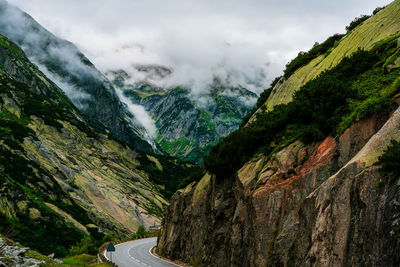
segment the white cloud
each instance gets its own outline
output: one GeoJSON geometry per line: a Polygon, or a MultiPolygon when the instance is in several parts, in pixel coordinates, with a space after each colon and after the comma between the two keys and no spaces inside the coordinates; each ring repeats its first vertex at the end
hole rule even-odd
{"type": "Polygon", "coordinates": [[[77,44],[85,53],[102,71],[121,68],[128,69],[131,64],[157,64],[169,66],[174,70],[173,75],[161,81],[163,86],[184,85],[192,87],[194,91],[202,91],[212,80],[216,74],[223,78],[229,77],[232,83],[245,86],[258,93],[267,87],[272,79],[280,74],[285,64],[301,50],[309,50],[316,40],[320,42],[336,32],[344,32],[344,27],[356,16],[366,13],[370,14],[375,7],[390,3],[386,0],[345,0],[329,1],[311,0],[307,1],[293,0],[222,0],[218,1],[172,0],[167,1],[155,0],[140,1],[136,0],[60,0],[56,1],[40,0],[8,0],[30,14],[52,32],[77,44]]]}
{"type": "Polygon", "coordinates": [[[136,104],[133,104],[130,100],[130,99],[123,95],[122,91],[117,89],[116,92],[120,99],[127,107],[129,112],[138,120],[141,125],[145,128],[146,132],[144,138],[151,144],[152,144],[156,137],[157,131],[155,124],[155,123],[151,117],[146,111],[144,107],[136,104]]]}

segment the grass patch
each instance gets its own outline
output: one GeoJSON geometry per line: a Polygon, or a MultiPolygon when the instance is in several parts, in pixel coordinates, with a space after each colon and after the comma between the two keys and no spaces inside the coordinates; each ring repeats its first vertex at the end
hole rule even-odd
{"type": "Polygon", "coordinates": [[[96,263],[97,257],[95,256],[90,255],[86,254],[81,254],[83,255],[80,255],[64,258],[62,260],[64,264],[64,266],[73,267],[84,267],[88,266],[99,267],[108,267],[111,265],[107,263],[96,263]]]}

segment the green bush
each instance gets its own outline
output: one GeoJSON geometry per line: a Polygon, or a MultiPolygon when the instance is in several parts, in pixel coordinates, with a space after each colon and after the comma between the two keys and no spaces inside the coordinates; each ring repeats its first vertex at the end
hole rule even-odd
{"type": "Polygon", "coordinates": [[[381,193],[384,186],[384,181],[380,179],[381,180],[376,181],[376,190],[378,193],[379,194],[381,193]]]}
{"type": "Polygon", "coordinates": [[[304,52],[299,53],[298,56],[289,63],[286,65],[286,69],[284,71],[284,76],[285,78],[289,78],[295,71],[301,67],[306,65],[311,61],[318,56],[326,53],[332,48],[339,43],[337,42],[340,41],[344,35],[339,34],[335,34],[322,43],[315,46],[310,50],[309,51],[304,53],[304,52]]]}
{"type": "Polygon", "coordinates": [[[205,170],[201,169],[199,169],[199,170],[190,174],[179,183],[178,188],[179,189],[184,188],[191,183],[194,182],[200,181],[200,180],[205,174],[205,170]]]}
{"type": "Polygon", "coordinates": [[[386,6],[382,7],[378,7],[373,11],[373,15],[376,15],[379,11],[383,10],[386,6]]]}
{"type": "Polygon", "coordinates": [[[256,106],[245,116],[242,119],[242,121],[240,127],[241,127],[247,124],[247,123],[256,111],[264,105],[271,93],[276,84],[279,82],[282,77],[280,76],[276,78],[275,78],[270,85],[270,87],[262,92],[260,95],[260,97],[258,98],[256,106]]]}
{"type": "Polygon", "coordinates": [[[98,251],[98,244],[92,239],[88,236],[86,236],[80,240],[76,245],[72,246],[69,252],[70,252],[70,255],[76,255],[85,254],[96,255],[98,251]]]}
{"type": "Polygon", "coordinates": [[[400,176],[400,142],[395,140],[391,140],[391,142],[389,146],[385,149],[384,153],[380,156],[378,160],[379,160],[378,163],[382,165],[381,172],[384,175],[389,175],[391,176],[391,180],[400,176]]]}
{"type": "Polygon", "coordinates": [[[142,225],[140,225],[137,230],[135,234],[133,234],[132,239],[138,239],[148,237],[152,236],[151,235],[151,233],[147,231],[145,227],[142,225]]]}
{"type": "Polygon", "coordinates": [[[358,26],[371,17],[372,16],[366,15],[362,15],[358,17],[357,17],[347,26],[346,27],[346,31],[348,32],[352,30],[358,26]]]}
{"type": "Polygon", "coordinates": [[[280,80],[281,78],[281,76],[275,78],[270,85],[270,87],[262,92],[260,95],[260,96],[257,101],[256,107],[259,108],[266,102],[271,93],[273,89],[280,80]]]}

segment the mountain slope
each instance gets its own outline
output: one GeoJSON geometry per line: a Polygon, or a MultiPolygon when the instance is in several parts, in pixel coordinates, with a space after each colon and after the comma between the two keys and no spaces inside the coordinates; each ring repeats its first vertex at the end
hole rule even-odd
{"type": "MultiPolygon", "coordinates": [[[[186,171],[198,168],[175,159],[145,154],[109,138],[90,127],[80,113],[61,90],[32,64],[19,47],[4,37],[0,36],[0,182],[1,186],[0,203],[0,233],[6,233],[22,244],[38,250],[46,255],[55,252],[57,256],[66,255],[70,247],[85,236],[90,235],[92,239],[101,240],[106,233],[118,237],[128,235],[140,225],[149,226],[159,221],[164,207],[167,203],[163,194],[167,183],[178,183],[190,173],[186,171]],[[162,170],[182,170],[174,173],[162,170]]],[[[172,191],[175,185],[171,184],[166,188],[172,191]]]]}
{"type": "Polygon", "coordinates": [[[55,36],[46,30],[31,17],[17,8],[9,4],[4,0],[0,0],[0,33],[19,45],[27,55],[31,61],[38,65],[40,69],[60,87],[85,116],[92,126],[101,131],[109,131],[109,134],[118,139],[146,151],[152,151],[151,146],[140,137],[145,135],[145,130],[127,110],[126,106],[120,101],[113,87],[107,80],[83,54],[79,50],[76,46],[69,42],[61,39],[55,36]]]}
{"type": "Polygon", "coordinates": [[[274,109],[268,111],[267,105],[262,106],[249,122],[212,149],[205,162],[208,173],[199,182],[195,182],[175,194],[165,213],[162,233],[157,246],[157,251],[164,256],[198,264],[220,266],[398,266],[400,262],[398,251],[400,247],[400,201],[399,160],[400,146],[391,140],[400,140],[399,104],[400,80],[400,27],[392,25],[400,25],[400,1],[397,0],[342,38],[339,44],[331,48],[328,56],[321,55],[303,67],[298,69],[289,77],[283,77],[265,103],[273,102],[274,109]],[[372,43],[364,46],[369,51],[358,51],[359,43],[364,43],[364,39],[352,44],[345,41],[367,33],[371,33],[372,43]],[[330,64],[314,66],[315,62],[328,59],[330,64]],[[306,82],[309,73],[322,73],[306,82]],[[329,71],[320,72],[324,65],[329,71]]]}
{"type": "Polygon", "coordinates": [[[365,21],[355,29],[346,35],[335,44],[335,48],[315,58],[308,64],[299,69],[287,79],[282,80],[274,89],[266,102],[267,109],[270,110],[276,105],[281,104],[285,104],[291,101],[294,92],[300,89],[302,85],[315,78],[324,71],[334,67],[345,57],[350,55],[360,49],[367,50],[371,50],[378,41],[385,39],[397,33],[400,26],[397,18],[400,11],[400,5],[395,1],[389,8],[385,8],[369,19],[365,21]]]}
{"type": "MultiPolygon", "coordinates": [[[[203,156],[207,154],[211,146],[239,127],[242,118],[249,112],[255,103],[256,96],[257,95],[243,88],[233,88],[217,83],[205,93],[197,95],[193,95],[189,89],[177,87],[178,88],[165,89],[156,87],[144,82],[133,84],[130,83],[131,77],[124,71],[113,72],[107,74],[117,89],[122,90],[125,96],[129,98],[132,103],[143,106],[155,122],[155,126],[157,129],[157,135],[155,142],[158,146],[160,150],[171,156],[175,156],[181,159],[198,162],[202,160],[203,156]]],[[[168,75],[167,69],[155,69],[159,72],[164,71],[162,75],[168,75]]],[[[150,66],[146,70],[151,73],[155,72],[154,68],[149,70],[150,66]]]]}

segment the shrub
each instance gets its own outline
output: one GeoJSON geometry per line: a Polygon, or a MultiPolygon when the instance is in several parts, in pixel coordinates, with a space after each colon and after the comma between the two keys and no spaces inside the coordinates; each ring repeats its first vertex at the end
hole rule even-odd
{"type": "Polygon", "coordinates": [[[270,87],[262,92],[260,95],[260,96],[257,101],[256,107],[255,107],[244,117],[243,118],[240,127],[241,127],[247,124],[250,119],[257,110],[262,107],[267,100],[276,84],[279,82],[282,77],[283,76],[278,76],[280,77],[275,78],[270,85],[270,87]]]}
{"type": "Polygon", "coordinates": [[[400,176],[400,142],[395,140],[391,140],[391,142],[389,146],[385,149],[383,154],[379,157],[378,162],[378,163],[382,165],[381,172],[384,175],[389,175],[392,177],[391,180],[400,176]]]}
{"type": "Polygon", "coordinates": [[[142,225],[140,225],[137,230],[135,234],[132,237],[132,239],[138,239],[147,237],[151,236],[151,233],[147,231],[145,227],[142,225]]]}
{"type": "Polygon", "coordinates": [[[93,240],[88,236],[86,236],[80,240],[76,245],[72,246],[70,250],[70,254],[73,255],[88,254],[93,255],[97,254],[97,250],[98,250],[97,246],[93,240]]]}
{"type": "Polygon", "coordinates": [[[384,181],[380,179],[381,180],[376,181],[376,189],[379,195],[381,193],[384,186],[384,181]]]}
{"type": "Polygon", "coordinates": [[[336,45],[337,47],[338,41],[344,36],[340,34],[335,34],[329,38],[321,44],[315,45],[310,51],[306,52],[299,53],[297,57],[287,64],[284,72],[284,76],[285,78],[289,78],[295,71],[301,67],[306,65],[312,60],[318,56],[326,53],[327,52],[336,45]]]}
{"type": "Polygon", "coordinates": [[[349,32],[358,26],[371,17],[372,16],[366,15],[362,15],[358,17],[357,17],[347,26],[346,27],[346,31],[349,32]]]}
{"type": "Polygon", "coordinates": [[[199,169],[199,170],[189,175],[180,182],[178,186],[178,189],[184,188],[191,183],[194,182],[200,181],[200,179],[204,176],[205,172],[203,169],[199,169]]]}
{"type": "MultiPolygon", "coordinates": [[[[179,187],[183,180],[188,177],[202,171],[201,167],[193,163],[183,162],[168,156],[156,155],[151,155],[159,161],[162,167],[162,170],[158,168],[156,164],[147,157],[147,154],[139,153],[137,159],[141,164],[137,167],[149,174],[149,178],[151,182],[161,185],[166,186],[160,190],[164,197],[170,198],[173,194],[179,187]]],[[[161,216],[162,212],[160,210],[160,214],[156,214],[161,216]]]]}
{"type": "Polygon", "coordinates": [[[378,7],[373,11],[373,15],[376,15],[379,11],[383,10],[386,6],[382,7],[378,7]]]}

